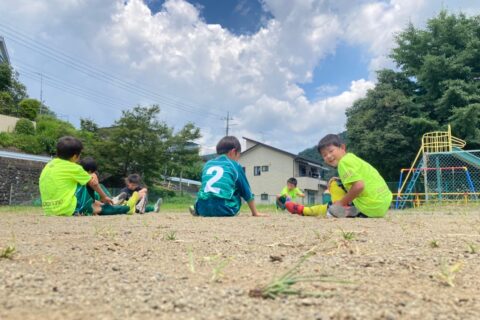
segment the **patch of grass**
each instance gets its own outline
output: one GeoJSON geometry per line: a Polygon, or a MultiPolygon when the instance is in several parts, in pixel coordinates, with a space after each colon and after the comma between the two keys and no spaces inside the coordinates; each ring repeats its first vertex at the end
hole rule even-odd
{"type": "Polygon", "coordinates": [[[293,289],[293,285],[300,283],[326,282],[349,283],[349,282],[331,278],[325,275],[318,275],[314,274],[306,275],[301,275],[299,270],[301,265],[314,254],[313,250],[311,250],[303,255],[297,263],[290,269],[279,277],[273,279],[266,285],[249,291],[249,296],[251,297],[267,299],[274,299],[278,297],[295,295],[304,296],[313,296],[317,297],[326,295],[323,293],[305,292],[299,289],[293,289]]]}
{"type": "Polygon", "coordinates": [[[204,260],[210,263],[212,267],[212,275],[210,279],[210,281],[215,282],[220,282],[220,281],[224,276],[223,270],[226,268],[233,258],[223,258],[221,254],[219,252],[217,255],[209,257],[204,257],[204,260]]]}
{"type": "Polygon", "coordinates": [[[7,246],[0,251],[0,259],[12,259],[14,254],[16,253],[16,246],[12,244],[7,246]]]}
{"type": "Polygon", "coordinates": [[[169,231],[165,234],[164,239],[169,241],[173,241],[177,239],[176,235],[176,231],[169,231]]]}
{"type": "Polygon", "coordinates": [[[429,243],[429,246],[432,248],[439,248],[440,245],[438,240],[433,239],[433,241],[432,239],[429,243]]]}
{"type": "Polygon", "coordinates": [[[467,241],[466,240],[467,248],[467,252],[471,254],[476,254],[478,251],[478,247],[475,243],[467,241]]]}
{"type": "Polygon", "coordinates": [[[439,279],[443,284],[447,286],[453,287],[455,286],[454,282],[456,275],[461,269],[463,267],[463,263],[459,261],[451,265],[445,262],[442,262],[439,273],[437,275],[439,279]]]}
{"type": "Polygon", "coordinates": [[[351,241],[355,239],[356,235],[356,233],[352,231],[345,231],[342,229],[340,229],[341,233],[343,239],[347,241],[351,241]]]}

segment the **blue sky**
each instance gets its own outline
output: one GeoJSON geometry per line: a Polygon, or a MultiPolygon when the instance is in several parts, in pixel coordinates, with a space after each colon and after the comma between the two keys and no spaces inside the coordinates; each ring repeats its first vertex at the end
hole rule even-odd
{"type": "Polygon", "coordinates": [[[239,137],[246,136],[292,152],[297,152],[314,145],[324,134],[342,132],[345,128],[345,111],[375,85],[375,70],[393,66],[388,56],[394,45],[394,36],[410,22],[421,28],[442,9],[474,15],[480,13],[480,2],[468,0],[364,0],[358,1],[338,0],[86,0],[8,0],[0,2],[0,35],[4,36],[13,66],[32,97],[39,98],[41,79],[43,75],[43,93],[46,104],[64,119],[78,125],[81,118],[90,118],[102,126],[108,126],[121,116],[122,111],[137,105],[159,104],[162,111],[159,119],[178,130],[189,121],[201,128],[202,137],[199,141],[205,153],[211,152],[225,130],[224,118],[228,112],[234,120],[230,132],[239,137]]]}

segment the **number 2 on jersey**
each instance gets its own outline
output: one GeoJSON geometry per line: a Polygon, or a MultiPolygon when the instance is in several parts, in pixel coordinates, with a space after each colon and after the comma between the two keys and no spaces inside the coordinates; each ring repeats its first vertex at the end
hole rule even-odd
{"type": "Polygon", "coordinates": [[[223,168],[222,168],[218,166],[212,166],[214,167],[210,167],[207,171],[206,174],[211,174],[215,173],[215,175],[208,180],[204,189],[204,192],[211,192],[216,194],[220,193],[220,188],[214,187],[213,186],[214,183],[218,181],[222,178],[224,172],[223,168]]]}

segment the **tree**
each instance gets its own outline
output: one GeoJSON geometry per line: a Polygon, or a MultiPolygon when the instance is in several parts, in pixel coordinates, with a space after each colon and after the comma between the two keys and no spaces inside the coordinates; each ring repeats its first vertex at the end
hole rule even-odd
{"type": "Polygon", "coordinates": [[[23,99],[18,105],[19,109],[18,114],[19,117],[26,118],[30,120],[35,120],[39,112],[41,104],[41,102],[35,99],[34,99],[26,98],[28,99],[23,99]]]}
{"type": "Polygon", "coordinates": [[[39,143],[41,144],[43,152],[53,156],[56,152],[56,144],[58,139],[63,136],[77,136],[79,135],[77,131],[73,125],[68,122],[63,121],[48,115],[42,115],[37,117],[36,125],[36,134],[38,135],[39,143]]]}
{"type": "Polygon", "coordinates": [[[479,125],[480,81],[476,81],[480,76],[480,16],[467,18],[464,14],[450,15],[443,11],[436,17],[429,20],[425,29],[417,29],[411,24],[396,37],[396,46],[392,51],[391,57],[396,63],[399,71],[384,70],[378,71],[378,81],[374,89],[370,90],[365,98],[358,100],[347,111],[347,132],[350,149],[372,164],[388,179],[397,179],[400,168],[409,166],[420,145],[421,136],[428,131],[444,129],[451,121],[454,133],[467,140],[468,144],[472,146],[479,145],[480,141],[479,125]]]}
{"type": "Polygon", "coordinates": [[[0,64],[0,91],[8,91],[10,88],[12,84],[12,70],[9,64],[5,62],[0,64]]]}
{"type": "Polygon", "coordinates": [[[5,91],[1,92],[0,93],[0,114],[9,115],[14,115],[16,110],[14,101],[10,93],[5,91]]]}

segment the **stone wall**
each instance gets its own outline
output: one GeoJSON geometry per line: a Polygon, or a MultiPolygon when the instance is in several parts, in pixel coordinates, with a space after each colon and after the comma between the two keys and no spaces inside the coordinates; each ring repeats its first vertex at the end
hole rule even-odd
{"type": "Polygon", "coordinates": [[[34,161],[25,160],[0,157],[0,205],[7,205],[30,204],[34,201],[39,198],[39,186],[38,188],[39,177],[42,170],[46,163],[34,161]]]}

